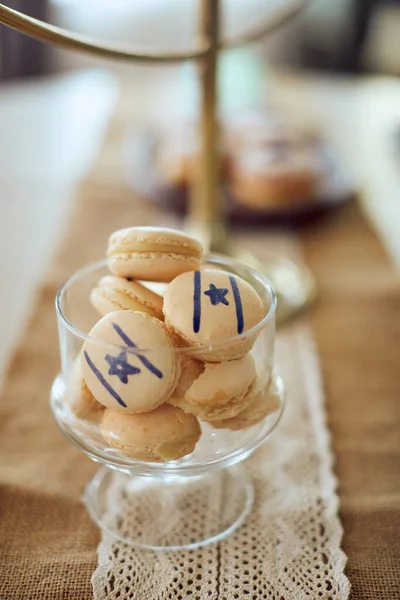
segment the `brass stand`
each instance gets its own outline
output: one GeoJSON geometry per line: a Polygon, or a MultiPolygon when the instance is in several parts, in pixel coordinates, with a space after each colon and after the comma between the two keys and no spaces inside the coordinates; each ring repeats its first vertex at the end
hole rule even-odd
{"type": "Polygon", "coordinates": [[[87,53],[106,58],[153,63],[174,62],[190,59],[197,59],[199,66],[202,94],[200,122],[200,137],[201,155],[199,169],[192,191],[188,221],[188,226],[201,239],[207,250],[233,255],[267,274],[276,290],[278,297],[278,317],[281,322],[291,317],[310,303],[315,298],[315,285],[312,275],[305,266],[275,257],[263,264],[252,254],[230,246],[223,217],[219,175],[219,155],[217,109],[217,63],[219,50],[242,45],[256,40],[277,29],[300,12],[311,0],[287,0],[269,12],[268,16],[258,24],[256,28],[232,40],[220,40],[220,0],[201,0],[200,31],[200,42],[197,48],[181,52],[162,53],[155,51],[143,51],[124,46],[95,40],[45,23],[0,4],[0,23],[43,41],[69,49],[87,53]]]}

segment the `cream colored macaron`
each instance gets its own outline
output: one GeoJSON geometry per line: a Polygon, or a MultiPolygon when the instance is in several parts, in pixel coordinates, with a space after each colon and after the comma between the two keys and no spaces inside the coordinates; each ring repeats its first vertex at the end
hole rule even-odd
{"type": "Polygon", "coordinates": [[[106,443],[130,457],[140,460],[147,461],[160,462],[178,459],[192,452],[202,433],[197,419],[192,415],[186,414],[178,408],[164,404],[149,413],[137,415],[126,414],[110,409],[106,410],[100,427],[101,433],[106,443]]]}
{"type": "Polygon", "coordinates": [[[163,301],[162,297],[147,288],[136,281],[129,281],[125,278],[110,275],[102,278],[93,289],[91,293],[91,302],[101,315],[105,315],[118,310],[130,310],[144,312],[153,317],[163,320],[163,315],[162,311],[163,301]]]}
{"type": "Polygon", "coordinates": [[[83,419],[95,422],[99,422],[101,419],[105,409],[103,405],[96,400],[86,384],[82,376],[81,364],[80,357],[78,357],[73,366],[69,380],[66,393],[65,400],[73,415],[80,419],[83,419]]]}
{"type": "Polygon", "coordinates": [[[169,398],[168,403],[183,410],[185,413],[194,415],[203,421],[212,423],[215,422],[221,422],[226,419],[231,419],[247,407],[252,400],[256,390],[256,384],[252,383],[246,392],[233,397],[229,400],[220,404],[213,404],[209,405],[190,402],[183,397],[179,396],[175,393],[169,398]]]}
{"type": "Polygon", "coordinates": [[[202,373],[197,377],[193,381],[184,394],[185,399],[190,402],[202,405],[214,405],[226,403],[233,398],[245,394],[256,377],[256,372],[254,360],[250,353],[242,358],[235,360],[217,363],[203,363],[202,368],[202,373]]]}
{"type": "Polygon", "coordinates": [[[292,148],[284,143],[275,147],[250,149],[237,159],[232,168],[230,186],[237,202],[250,207],[259,208],[271,206],[290,206],[307,202],[312,202],[318,199],[317,193],[320,186],[323,171],[320,158],[313,148],[292,148]]]}
{"type": "Polygon", "coordinates": [[[256,370],[253,357],[249,354],[240,359],[219,363],[201,363],[191,360],[183,362],[180,381],[174,393],[169,400],[170,405],[178,406],[186,412],[193,414],[206,421],[211,421],[231,418],[243,410],[252,399],[255,389],[256,370]]]}
{"type": "Polygon", "coordinates": [[[234,417],[226,420],[213,421],[213,427],[220,429],[241,430],[252,426],[260,422],[269,415],[279,410],[281,403],[281,399],[276,388],[273,384],[264,389],[255,393],[252,399],[245,408],[234,417]]]}
{"type": "Polygon", "coordinates": [[[117,231],[110,236],[107,254],[109,258],[109,267],[112,273],[119,276],[150,281],[169,282],[181,273],[198,269],[203,251],[201,244],[194,239],[178,230],[153,227],[132,227],[117,231]]]}
{"type": "Polygon", "coordinates": [[[107,407],[129,413],[140,413],[152,410],[167,400],[175,388],[180,374],[180,364],[172,347],[172,343],[163,323],[145,313],[125,310],[107,314],[94,326],[83,346],[81,357],[82,374],[87,386],[98,401],[107,407]],[[155,351],[145,352],[152,349],[155,351]]]}
{"type": "Polygon", "coordinates": [[[176,345],[185,346],[204,346],[196,352],[196,358],[207,361],[216,362],[240,358],[249,351],[254,343],[256,335],[246,336],[246,332],[260,322],[265,315],[265,310],[261,299],[254,288],[241,278],[228,272],[211,268],[206,268],[191,273],[184,273],[172,281],[165,292],[163,309],[166,326],[174,337],[176,345]]]}

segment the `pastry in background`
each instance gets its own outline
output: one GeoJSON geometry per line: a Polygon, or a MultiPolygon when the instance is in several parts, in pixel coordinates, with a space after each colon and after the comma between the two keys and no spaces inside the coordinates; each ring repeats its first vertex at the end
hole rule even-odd
{"type": "Polygon", "coordinates": [[[288,207],[316,199],[322,176],[322,167],[320,158],[313,146],[294,146],[285,141],[274,140],[274,143],[255,148],[248,148],[235,160],[232,168],[230,182],[230,189],[236,203],[252,208],[261,209],[268,207],[288,207]]]}
{"type": "Polygon", "coordinates": [[[235,114],[225,120],[224,131],[224,137],[226,146],[229,150],[233,158],[248,148],[259,148],[279,140],[285,140],[291,135],[290,128],[285,127],[283,119],[273,112],[257,110],[250,110],[235,114]]]}
{"type": "MultiPolygon", "coordinates": [[[[317,200],[321,182],[325,176],[325,162],[321,156],[315,132],[300,126],[277,110],[271,109],[253,109],[222,118],[220,135],[221,157],[221,179],[228,185],[234,202],[249,209],[258,210],[280,207],[288,207],[317,200]]],[[[161,185],[176,188],[188,186],[191,182],[198,158],[198,133],[193,122],[183,123],[179,125],[161,128],[158,138],[156,154],[156,169],[161,185]]]]}
{"type": "MultiPolygon", "coordinates": [[[[162,185],[174,187],[184,187],[190,185],[198,167],[199,155],[199,136],[195,125],[182,123],[173,128],[163,129],[158,134],[158,140],[155,155],[156,169],[157,175],[162,185]]],[[[221,135],[221,153],[220,160],[221,178],[224,179],[229,168],[229,159],[225,144],[221,135]]]]}
{"type": "Polygon", "coordinates": [[[195,128],[191,123],[184,126],[180,125],[175,128],[163,128],[159,134],[158,142],[156,152],[156,166],[157,172],[162,182],[174,186],[185,186],[191,179],[193,174],[198,153],[198,143],[195,128]]]}

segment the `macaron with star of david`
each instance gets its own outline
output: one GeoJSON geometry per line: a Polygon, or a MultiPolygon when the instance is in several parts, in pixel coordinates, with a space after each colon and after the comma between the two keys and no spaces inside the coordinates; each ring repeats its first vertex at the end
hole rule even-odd
{"type": "Polygon", "coordinates": [[[124,412],[137,414],[151,411],[167,400],[175,389],[180,373],[180,363],[176,356],[171,339],[163,323],[159,320],[145,313],[128,310],[107,313],[92,329],[81,351],[81,364],[82,374],[87,386],[97,401],[107,407],[124,412]]]}
{"type": "Polygon", "coordinates": [[[253,345],[258,332],[250,332],[264,317],[266,312],[262,301],[255,289],[248,283],[238,276],[228,272],[211,268],[205,268],[197,271],[181,274],[170,283],[165,293],[163,308],[165,323],[176,345],[198,347],[194,358],[211,362],[237,359],[245,355],[253,345]]]}

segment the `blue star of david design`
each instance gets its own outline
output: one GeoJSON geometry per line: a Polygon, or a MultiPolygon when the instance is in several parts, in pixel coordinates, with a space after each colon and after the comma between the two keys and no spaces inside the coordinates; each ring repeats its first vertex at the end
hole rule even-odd
{"type": "Polygon", "coordinates": [[[217,305],[220,303],[224,305],[229,306],[229,302],[225,297],[229,290],[225,288],[218,288],[213,284],[211,282],[209,290],[205,291],[204,294],[208,296],[213,306],[217,305]]]}
{"type": "Polygon", "coordinates": [[[108,373],[110,375],[115,375],[119,377],[120,381],[124,384],[128,384],[128,376],[137,374],[141,372],[140,368],[130,365],[127,361],[127,353],[123,350],[117,357],[106,354],[105,359],[110,366],[108,373]]]}

